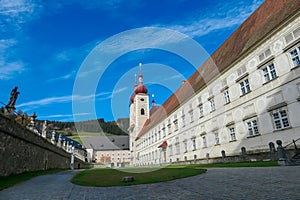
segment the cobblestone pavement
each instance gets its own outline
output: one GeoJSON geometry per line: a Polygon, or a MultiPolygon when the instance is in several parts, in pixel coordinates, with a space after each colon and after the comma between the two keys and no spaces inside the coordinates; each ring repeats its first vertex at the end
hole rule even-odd
{"type": "Polygon", "coordinates": [[[0,192],[0,199],[6,200],[35,199],[49,200],[58,199],[62,200],[67,199],[85,200],[86,199],[102,199],[106,200],[113,199],[142,199],[186,199],[190,200],[195,199],[253,199],[257,200],[274,199],[283,199],[300,200],[300,165],[293,167],[278,167],[256,168],[216,168],[208,169],[207,173],[192,177],[162,183],[120,187],[111,187],[103,188],[78,186],[68,182],[78,171],[67,171],[56,174],[41,176],[22,183],[10,188],[4,190],[0,192]]]}

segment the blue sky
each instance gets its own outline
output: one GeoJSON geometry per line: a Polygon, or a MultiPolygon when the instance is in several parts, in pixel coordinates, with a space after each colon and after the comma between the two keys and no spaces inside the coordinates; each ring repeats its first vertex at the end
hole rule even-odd
{"type": "MultiPolygon", "coordinates": [[[[106,1],[94,0],[12,0],[0,0],[0,101],[7,103],[11,91],[14,86],[18,86],[20,93],[17,103],[16,108],[30,114],[36,112],[39,119],[73,121],[72,99],[80,99],[86,102],[91,102],[95,109],[95,115],[84,109],[75,113],[77,120],[85,120],[97,117],[110,121],[129,116],[129,98],[133,91],[134,74],[139,72],[138,63],[143,62],[144,81],[150,94],[155,94],[156,103],[161,104],[181,85],[182,79],[187,79],[195,70],[191,64],[179,56],[163,50],[147,48],[125,52],[107,66],[96,84],[96,89],[91,93],[74,95],[74,82],[81,74],[79,73],[84,63],[88,63],[89,56],[94,49],[109,38],[129,30],[146,27],[154,27],[170,29],[186,35],[197,42],[210,54],[214,52],[235,29],[261,4],[264,0],[249,0],[245,1],[233,0],[229,1],[205,0],[200,1],[192,0],[165,0],[161,1],[125,0],[110,0],[106,1]]],[[[166,34],[158,37],[153,36],[147,41],[148,45],[165,41],[170,36],[166,34]]],[[[88,75],[84,86],[87,88],[90,84],[88,75]]]]}

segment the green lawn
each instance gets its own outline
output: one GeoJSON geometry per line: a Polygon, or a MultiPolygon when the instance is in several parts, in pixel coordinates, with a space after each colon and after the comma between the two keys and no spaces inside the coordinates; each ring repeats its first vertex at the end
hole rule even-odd
{"type": "Polygon", "coordinates": [[[21,174],[13,175],[5,177],[0,177],[0,191],[4,189],[12,186],[17,184],[28,180],[37,176],[43,175],[56,173],[64,170],[60,169],[51,169],[49,170],[38,171],[32,172],[26,172],[21,174]]]}
{"type": "MultiPolygon", "coordinates": [[[[71,181],[72,183],[85,186],[95,186],[99,187],[118,186],[122,186],[142,184],[162,182],[192,176],[207,172],[205,169],[199,169],[194,166],[185,165],[187,166],[181,166],[169,168],[161,168],[161,169],[145,173],[130,173],[122,171],[115,169],[103,168],[105,169],[91,169],[81,172],[74,177],[71,181]],[[122,178],[126,176],[133,176],[135,180],[132,182],[126,183],[122,182],[122,178]]],[[[149,168],[146,169],[149,170],[149,168]]]]}

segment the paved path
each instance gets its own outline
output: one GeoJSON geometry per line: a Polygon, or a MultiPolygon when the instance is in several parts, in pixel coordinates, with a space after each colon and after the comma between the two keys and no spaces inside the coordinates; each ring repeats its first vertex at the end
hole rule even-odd
{"type": "Polygon", "coordinates": [[[89,199],[102,199],[106,200],[113,199],[138,199],[142,200],[149,199],[186,199],[190,200],[195,199],[243,199],[248,200],[283,199],[300,200],[300,166],[295,167],[279,167],[257,168],[218,168],[208,169],[207,173],[192,177],[167,182],[163,183],[121,187],[110,187],[106,188],[86,187],[74,185],[69,182],[76,172],[72,171],[67,171],[56,174],[41,176],[7,189],[0,192],[0,199],[7,200],[35,199],[50,200],[61,199],[59,200],[70,199],[82,200],[89,199]]]}

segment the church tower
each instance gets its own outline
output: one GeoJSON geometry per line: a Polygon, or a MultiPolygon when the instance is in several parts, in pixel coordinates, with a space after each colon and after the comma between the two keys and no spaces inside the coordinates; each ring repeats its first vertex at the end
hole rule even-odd
{"type": "Polygon", "coordinates": [[[139,132],[140,132],[149,116],[150,115],[149,110],[149,97],[147,93],[148,91],[145,85],[143,85],[143,83],[142,64],[140,62],[139,66],[140,68],[140,72],[138,76],[138,84],[135,83],[134,88],[134,92],[132,96],[130,98],[130,126],[129,130],[130,138],[130,148],[132,159],[133,162],[136,159],[137,155],[134,155],[135,149],[135,140],[139,132]]]}

